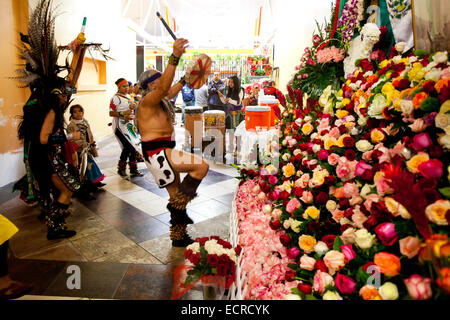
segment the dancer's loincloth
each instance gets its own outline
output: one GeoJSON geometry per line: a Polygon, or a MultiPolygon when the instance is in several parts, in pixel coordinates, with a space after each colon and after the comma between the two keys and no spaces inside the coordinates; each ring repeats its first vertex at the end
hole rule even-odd
{"type": "Polygon", "coordinates": [[[171,165],[166,154],[166,149],[170,148],[171,149],[175,148],[176,142],[170,137],[163,137],[146,142],[142,141],[142,149],[143,155],[145,159],[145,163],[149,170],[152,174],[156,182],[160,188],[164,188],[170,185],[175,182],[176,178],[176,174],[171,165]]]}

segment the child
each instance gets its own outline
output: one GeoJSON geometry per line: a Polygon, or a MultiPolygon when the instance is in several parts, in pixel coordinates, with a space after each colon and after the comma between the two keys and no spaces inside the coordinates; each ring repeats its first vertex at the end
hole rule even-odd
{"type": "MultiPolygon", "coordinates": [[[[77,104],[70,107],[70,122],[67,128],[67,132],[70,133],[78,130],[81,134],[80,140],[73,140],[78,146],[77,152],[80,166],[82,165],[82,158],[81,158],[83,151],[87,153],[87,161],[86,172],[81,172],[80,174],[85,176],[84,181],[83,180],[87,192],[91,191],[95,191],[99,188],[104,186],[105,184],[101,182],[104,178],[104,177],[94,159],[94,157],[98,157],[96,146],[89,124],[85,118],[84,120],[84,110],[81,105],[77,104]]],[[[89,198],[93,198],[94,197],[84,194],[89,198]]]]}

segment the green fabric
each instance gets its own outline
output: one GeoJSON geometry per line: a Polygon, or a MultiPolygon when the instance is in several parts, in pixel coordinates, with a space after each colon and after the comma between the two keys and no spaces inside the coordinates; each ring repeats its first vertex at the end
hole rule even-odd
{"type": "Polygon", "coordinates": [[[390,21],[389,14],[386,2],[386,0],[379,0],[380,13],[381,19],[381,25],[387,27],[388,31],[385,37],[383,45],[383,48],[386,48],[385,52],[388,57],[391,47],[395,45],[395,39],[392,27],[390,21]]]}

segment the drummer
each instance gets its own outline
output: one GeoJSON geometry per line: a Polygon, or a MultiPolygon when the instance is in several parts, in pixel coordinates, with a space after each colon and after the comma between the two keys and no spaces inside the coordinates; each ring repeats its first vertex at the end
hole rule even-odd
{"type": "Polygon", "coordinates": [[[163,74],[155,70],[147,70],[139,77],[139,82],[144,91],[137,113],[137,124],[141,135],[142,149],[146,164],[160,188],[166,188],[170,196],[167,208],[171,214],[170,238],[174,247],[184,247],[194,242],[187,233],[187,225],[194,223],[187,214],[186,207],[191,200],[197,196],[196,192],[199,185],[209,170],[209,166],[202,158],[190,153],[186,153],[175,149],[174,124],[175,113],[169,100],[179,93],[185,83],[184,78],[171,87],[178,63],[188,43],[186,39],[180,38],[174,41],[173,53],[163,74]],[[182,181],[179,180],[182,172],[188,173],[182,181]]]}

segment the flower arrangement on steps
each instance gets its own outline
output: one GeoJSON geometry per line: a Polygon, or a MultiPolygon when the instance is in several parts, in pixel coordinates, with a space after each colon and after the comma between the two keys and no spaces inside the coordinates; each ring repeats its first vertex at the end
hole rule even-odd
{"type": "MultiPolygon", "coordinates": [[[[288,268],[280,268],[285,272],[284,277],[278,275],[272,283],[263,280],[252,283],[253,292],[247,298],[266,297],[283,298],[348,300],[447,299],[450,292],[450,243],[448,238],[450,217],[449,157],[450,141],[450,71],[447,53],[424,54],[420,52],[407,56],[393,56],[388,59],[380,52],[374,51],[368,59],[357,61],[358,68],[347,77],[346,81],[338,91],[328,86],[318,101],[310,99],[304,107],[301,99],[295,99],[301,93],[288,87],[289,100],[297,103],[288,105],[279,124],[280,144],[280,157],[279,170],[263,167],[256,170],[241,170],[242,189],[237,196],[246,197],[249,179],[256,183],[272,203],[260,211],[266,214],[258,218],[263,227],[253,221],[253,227],[243,228],[240,237],[246,250],[254,233],[270,230],[269,241],[276,239],[286,248],[280,249],[277,242],[271,243],[281,266],[289,259],[288,268]]],[[[244,215],[248,207],[238,208],[238,215],[244,215]]]]}

